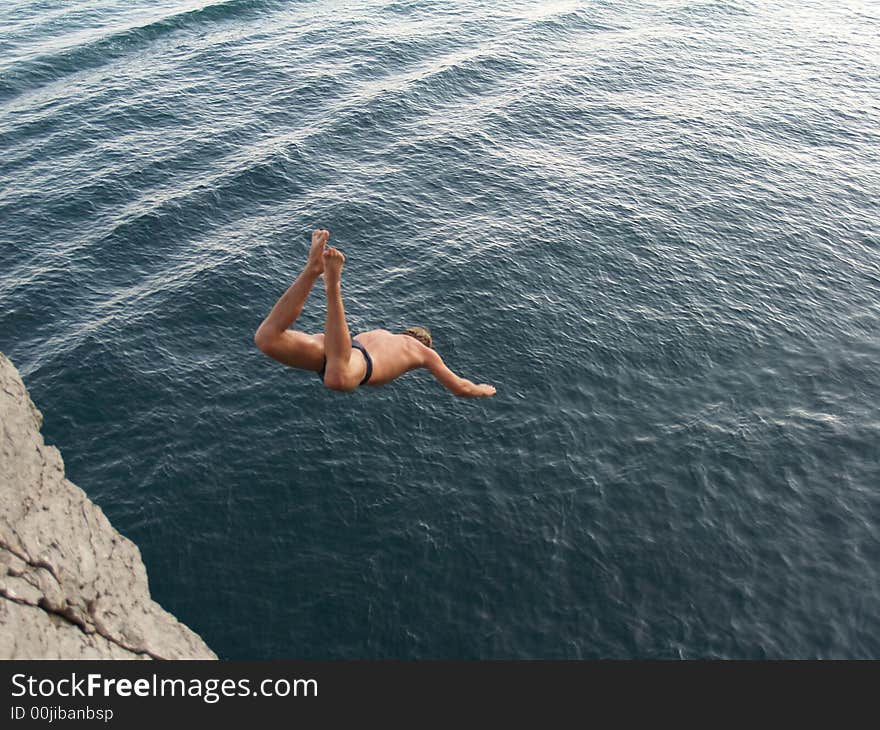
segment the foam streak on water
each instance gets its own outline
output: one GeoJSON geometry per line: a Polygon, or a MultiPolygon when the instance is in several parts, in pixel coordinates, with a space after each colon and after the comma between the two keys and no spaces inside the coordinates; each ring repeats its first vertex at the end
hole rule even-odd
{"type": "MultiPolygon", "coordinates": [[[[434,3],[252,0],[151,2],[30,0],[0,5],[0,347],[20,368],[70,474],[142,550],[155,596],[225,657],[876,657],[880,651],[880,302],[880,9],[872,2],[643,1],[434,3]],[[411,375],[390,387],[342,396],[259,355],[252,332],[301,266],[311,228],[326,227],[348,258],[343,289],[352,330],[427,324],[450,366],[499,390],[490,401],[455,401],[425,375],[411,375]]],[[[306,330],[322,328],[323,294],[319,286],[300,320],[306,330]]]]}

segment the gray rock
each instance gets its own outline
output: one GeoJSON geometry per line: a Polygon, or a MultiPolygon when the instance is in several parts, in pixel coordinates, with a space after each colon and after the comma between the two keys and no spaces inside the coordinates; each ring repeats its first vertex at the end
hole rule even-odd
{"type": "Polygon", "coordinates": [[[115,530],[99,507],[91,502],[81,489],[64,478],[64,465],[58,450],[45,444],[40,431],[43,417],[33,403],[15,366],[0,352],[0,659],[155,658],[217,659],[200,637],[151,599],[146,572],[138,548],[115,530]]]}

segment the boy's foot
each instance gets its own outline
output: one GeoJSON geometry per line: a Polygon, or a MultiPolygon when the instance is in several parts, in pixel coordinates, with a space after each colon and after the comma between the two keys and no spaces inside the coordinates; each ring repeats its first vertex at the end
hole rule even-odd
{"type": "Polygon", "coordinates": [[[344,255],[338,250],[329,246],[323,253],[325,281],[339,281],[341,278],[341,273],[345,259],[344,255]]]}
{"type": "Polygon", "coordinates": [[[323,253],[330,235],[328,230],[324,229],[315,229],[312,234],[311,244],[308,257],[307,267],[319,274],[324,273],[324,264],[323,253]]]}

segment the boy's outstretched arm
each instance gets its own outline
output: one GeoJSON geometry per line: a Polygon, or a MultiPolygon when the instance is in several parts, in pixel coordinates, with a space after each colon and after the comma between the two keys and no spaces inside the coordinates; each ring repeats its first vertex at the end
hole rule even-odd
{"type": "Polygon", "coordinates": [[[488,384],[476,384],[471,381],[457,375],[447,367],[438,353],[432,349],[427,351],[423,366],[430,371],[439,382],[456,396],[467,397],[486,397],[494,395],[496,391],[495,387],[488,384]]]}

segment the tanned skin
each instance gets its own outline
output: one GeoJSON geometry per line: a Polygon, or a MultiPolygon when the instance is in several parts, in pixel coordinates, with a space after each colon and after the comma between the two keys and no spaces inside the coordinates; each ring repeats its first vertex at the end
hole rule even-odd
{"type": "MultiPolygon", "coordinates": [[[[281,297],[257,330],[254,340],[257,347],[268,356],[289,366],[319,373],[326,357],[324,385],[332,390],[353,391],[366,375],[366,361],[362,353],[351,346],[352,339],[346,322],[341,287],[341,276],[345,258],[341,251],[328,246],[329,231],[317,228],[313,231],[307,263],[298,277],[281,297]],[[308,334],[291,328],[300,315],[313,286],[323,273],[327,304],[324,334],[308,334]]],[[[486,397],[496,394],[496,388],[487,384],[476,384],[457,375],[447,367],[437,352],[409,335],[394,334],[382,328],[357,334],[356,339],[372,357],[373,369],[368,386],[381,386],[414,369],[425,368],[445,387],[455,395],[466,397],[486,397]]]]}

